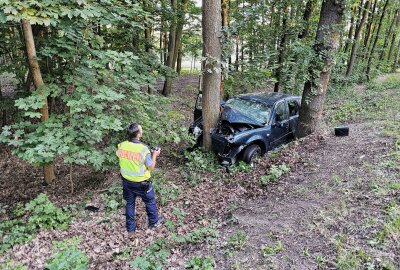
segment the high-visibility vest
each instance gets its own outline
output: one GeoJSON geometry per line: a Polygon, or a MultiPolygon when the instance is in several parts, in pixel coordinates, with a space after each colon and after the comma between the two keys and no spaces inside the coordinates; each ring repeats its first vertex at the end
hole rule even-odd
{"type": "Polygon", "coordinates": [[[146,180],[150,178],[151,174],[146,165],[146,157],[150,152],[147,146],[140,143],[133,143],[128,141],[124,141],[118,145],[118,149],[115,154],[119,157],[120,172],[123,178],[130,181],[135,182],[141,182],[146,180]]]}

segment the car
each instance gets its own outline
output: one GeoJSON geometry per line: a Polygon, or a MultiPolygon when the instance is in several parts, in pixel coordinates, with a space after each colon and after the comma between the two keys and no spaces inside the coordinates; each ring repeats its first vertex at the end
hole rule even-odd
{"type": "MultiPolygon", "coordinates": [[[[212,148],[217,155],[222,165],[232,165],[241,160],[252,166],[256,158],[277,147],[295,138],[295,133],[297,128],[300,108],[301,104],[301,97],[280,93],[262,92],[264,93],[256,93],[242,94],[232,98],[223,103],[217,127],[211,132],[212,142],[212,148]]],[[[190,128],[191,132],[200,138],[202,133],[202,118],[197,110],[197,117],[190,128]]],[[[202,109],[196,101],[196,110],[202,109]]],[[[197,101],[201,100],[200,94],[197,101]]]]}

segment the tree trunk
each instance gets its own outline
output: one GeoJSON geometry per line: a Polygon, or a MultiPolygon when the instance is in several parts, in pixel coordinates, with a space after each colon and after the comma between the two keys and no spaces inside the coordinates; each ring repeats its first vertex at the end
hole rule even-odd
{"type": "Polygon", "coordinates": [[[275,77],[277,81],[276,82],[274,86],[274,92],[279,92],[280,84],[281,81],[283,81],[282,71],[285,59],[286,50],[287,30],[287,25],[288,9],[288,5],[286,5],[284,9],[284,13],[282,19],[282,28],[281,26],[282,31],[281,35],[281,39],[278,46],[279,53],[278,60],[278,64],[277,62],[278,67],[276,71],[275,77]]]}
{"type": "MultiPolygon", "coordinates": [[[[172,69],[174,69],[174,55],[176,43],[176,31],[177,23],[176,16],[174,16],[174,17],[171,21],[169,37],[168,44],[168,54],[166,62],[166,66],[172,69]]],[[[169,96],[171,92],[172,86],[172,79],[171,77],[167,77],[164,83],[164,85],[162,93],[164,96],[169,96]]],[[[177,0],[171,0],[171,5],[174,12],[176,12],[177,0]]]]}
{"type": "Polygon", "coordinates": [[[399,60],[400,50],[400,40],[399,38],[397,51],[395,55],[393,64],[392,68],[392,72],[396,72],[398,67],[399,60]]]}
{"type": "Polygon", "coordinates": [[[365,4],[360,22],[359,22],[355,31],[354,39],[351,52],[350,58],[349,60],[347,69],[346,74],[347,78],[352,72],[352,71],[356,57],[360,38],[361,31],[368,15],[368,11],[370,7],[370,3],[372,3],[368,0],[367,0],[365,4]]]}
{"type": "Polygon", "coordinates": [[[316,40],[313,48],[315,55],[310,65],[310,78],[305,84],[302,99],[302,103],[300,111],[299,123],[297,133],[298,137],[304,137],[316,131],[321,120],[326,91],[328,85],[333,64],[334,55],[338,49],[340,36],[339,26],[342,22],[345,6],[345,0],[325,0],[322,4],[319,23],[316,36],[316,40]]]}
{"type": "MultiPolygon", "coordinates": [[[[228,39],[227,32],[226,30],[228,26],[228,19],[227,4],[227,0],[221,0],[222,9],[221,13],[222,21],[222,28],[224,32],[225,38],[228,39]]],[[[223,74],[221,74],[221,78],[220,93],[220,98],[223,99],[224,97],[224,78],[223,74]]],[[[230,56],[229,55],[228,60],[228,61],[230,60],[230,56]]],[[[222,59],[225,61],[227,60],[227,59],[222,59]]]]}
{"type": "Polygon", "coordinates": [[[356,14],[356,7],[353,7],[352,10],[352,14],[350,24],[350,26],[347,38],[344,49],[344,52],[347,52],[349,48],[353,34],[354,27],[356,14]]]}
{"type": "Polygon", "coordinates": [[[300,33],[298,37],[299,39],[303,39],[307,37],[309,32],[310,24],[310,20],[314,6],[316,2],[316,0],[308,0],[303,14],[303,21],[302,23],[304,24],[302,32],[300,33]]]}
{"type": "Polygon", "coordinates": [[[390,25],[384,40],[384,44],[380,55],[379,60],[381,61],[383,60],[385,56],[385,52],[388,45],[391,34],[396,21],[397,21],[398,18],[398,14],[399,10],[397,9],[394,14],[393,16],[394,16],[392,21],[390,25]]]}
{"type": "MultiPolygon", "coordinates": [[[[145,27],[144,31],[145,41],[145,51],[148,55],[150,53],[153,46],[152,45],[152,26],[150,22],[148,22],[148,20],[147,16],[144,17],[145,27]]],[[[143,0],[143,5],[144,11],[150,12],[149,11],[148,0],[143,0]]],[[[148,85],[146,86],[148,94],[154,94],[154,88],[150,85],[148,85]]]]}
{"type": "Polygon", "coordinates": [[[389,0],[386,0],[382,12],[379,22],[375,38],[370,52],[368,58],[367,68],[366,72],[366,76],[368,81],[370,80],[370,73],[374,52],[377,42],[379,38],[380,31],[382,26],[382,22],[389,2],[389,0]]]}
{"type": "MultiPolygon", "coordinates": [[[[43,95],[44,103],[40,110],[41,114],[41,122],[46,122],[49,116],[47,98],[42,91],[41,88],[44,84],[36,55],[36,51],[35,47],[34,38],[32,32],[32,28],[30,22],[26,20],[22,20],[22,26],[24,35],[28,61],[32,76],[35,87],[39,94],[43,95]]],[[[44,176],[46,184],[50,184],[55,178],[54,168],[52,163],[44,165],[44,176]]]]}
{"type": "Polygon", "coordinates": [[[182,64],[182,43],[178,50],[177,63],[176,71],[178,74],[179,75],[181,74],[182,64]]]}
{"type": "Polygon", "coordinates": [[[206,58],[203,78],[202,89],[203,97],[202,101],[203,125],[203,146],[210,151],[212,148],[211,133],[210,135],[211,129],[216,127],[219,114],[220,101],[221,63],[221,45],[220,41],[222,20],[221,15],[221,0],[202,0],[202,25],[203,47],[203,57],[206,58]]]}
{"type": "Polygon", "coordinates": [[[370,19],[368,20],[368,24],[366,28],[367,31],[366,32],[364,40],[364,47],[367,48],[368,48],[368,42],[371,35],[372,28],[375,16],[375,13],[377,5],[378,0],[375,0],[374,3],[371,13],[370,19]]]}

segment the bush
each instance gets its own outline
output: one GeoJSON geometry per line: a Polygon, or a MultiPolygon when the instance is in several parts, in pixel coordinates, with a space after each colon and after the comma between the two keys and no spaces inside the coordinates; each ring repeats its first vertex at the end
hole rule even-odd
{"type": "Polygon", "coordinates": [[[19,205],[15,209],[15,215],[20,218],[5,221],[0,223],[0,237],[2,240],[0,246],[0,253],[4,252],[8,249],[15,245],[31,241],[38,230],[42,228],[49,229],[66,229],[71,219],[71,218],[64,210],[57,207],[50,201],[46,195],[42,193],[36,198],[27,204],[23,210],[19,205]],[[29,217],[26,223],[22,217],[29,216],[29,217]]]}
{"type": "Polygon", "coordinates": [[[202,257],[194,256],[193,258],[188,261],[185,265],[185,268],[196,270],[213,270],[214,262],[213,258],[209,257],[202,257]]]}
{"type": "Polygon", "coordinates": [[[75,238],[68,239],[58,242],[53,242],[53,248],[56,252],[50,259],[46,260],[45,267],[46,270],[61,270],[65,269],[72,270],[81,270],[88,269],[89,259],[86,254],[78,249],[78,246],[80,242],[80,237],[73,237],[75,238]]]}

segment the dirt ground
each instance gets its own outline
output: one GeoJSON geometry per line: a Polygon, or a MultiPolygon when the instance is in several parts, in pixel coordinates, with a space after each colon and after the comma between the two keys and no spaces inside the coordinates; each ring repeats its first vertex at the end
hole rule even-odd
{"type": "MultiPolygon", "coordinates": [[[[393,201],[400,205],[400,190],[387,188],[400,182],[399,166],[389,166],[394,146],[393,139],[384,135],[381,121],[368,120],[349,123],[350,135],[346,137],[335,137],[332,133],[315,135],[303,140],[292,142],[275,157],[267,156],[261,159],[249,173],[240,172],[235,174],[221,173],[225,182],[212,180],[213,174],[206,174],[195,187],[185,182],[178,171],[184,160],[166,152],[160,158],[159,167],[168,172],[165,176],[169,182],[178,185],[183,191],[177,199],[160,208],[160,212],[177,225],[177,234],[183,234],[198,226],[209,225],[211,220],[216,220],[220,236],[215,243],[174,249],[168,263],[168,269],[184,269],[184,261],[195,255],[214,257],[216,269],[352,269],[352,260],[361,260],[363,270],[372,265],[379,270],[389,264],[400,270],[400,239],[396,238],[388,242],[378,243],[374,242],[377,234],[387,222],[386,207],[393,201]],[[267,173],[272,164],[286,164],[291,168],[289,173],[274,183],[270,183],[265,187],[260,187],[259,178],[267,173]],[[179,222],[173,212],[177,207],[187,212],[184,220],[179,222]],[[237,243],[231,239],[234,234],[242,234],[243,241],[237,243]],[[350,267],[342,267],[341,263],[350,267]]],[[[15,246],[0,259],[0,263],[6,258],[23,263],[30,269],[43,269],[44,260],[52,255],[51,242],[77,236],[83,238],[80,247],[91,259],[90,269],[129,269],[129,260],[142,253],[144,248],[160,237],[167,237],[169,232],[164,228],[153,231],[145,230],[146,219],[143,206],[140,202],[137,211],[138,232],[134,241],[129,240],[124,229],[123,208],[113,216],[102,215],[104,209],[101,202],[101,192],[119,181],[117,171],[111,171],[105,174],[96,173],[85,167],[74,167],[75,194],[69,195],[68,168],[62,165],[56,166],[57,182],[51,186],[44,186],[40,168],[32,167],[12,156],[8,148],[2,147],[0,151],[0,177],[2,220],[7,216],[7,211],[18,202],[26,202],[45,191],[53,202],[62,207],[68,203],[100,206],[100,213],[83,212],[65,231],[51,230],[39,232],[32,242],[15,246]],[[128,251],[128,258],[121,258],[116,255],[128,251]],[[92,194],[91,199],[87,199],[88,192],[92,194]]],[[[197,76],[187,76],[176,82],[173,93],[175,110],[181,111],[186,117],[185,124],[191,123],[193,106],[197,91],[197,76]]],[[[365,91],[361,86],[356,91],[365,91]]]]}
{"type": "Polygon", "coordinates": [[[376,192],[375,185],[383,185],[393,181],[399,182],[399,172],[384,169],[379,164],[386,160],[393,147],[393,139],[380,135],[379,127],[374,122],[349,124],[351,134],[347,137],[337,137],[329,135],[316,147],[301,150],[299,162],[292,168],[290,174],[280,180],[278,184],[270,186],[266,195],[249,201],[244,199],[233,213],[237,220],[237,225],[225,227],[223,233],[225,241],[236,231],[241,231],[247,238],[246,244],[231,257],[222,248],[218,254],[218,269],[337,269],[336,259],[337,253],[333,240],[341,238],[345,239],[343,244],[351,249],[361,249],[371,256],[379,259],[373,262],[378,268],[381,259],[395,263],[400,268],[400,245],[383,248],[374,248],[368,243],[382,224],[384,220],[382,211],[390,201],[400,202],[399,190],[383,195],[376,192]],[[283,247],[281,252],[268,256],[262,256],[261,247],[276,245],[277,241],[281,241],[283,247]],[[375,219],[372,224],[368,224],[371,218],[375,219]]]}

